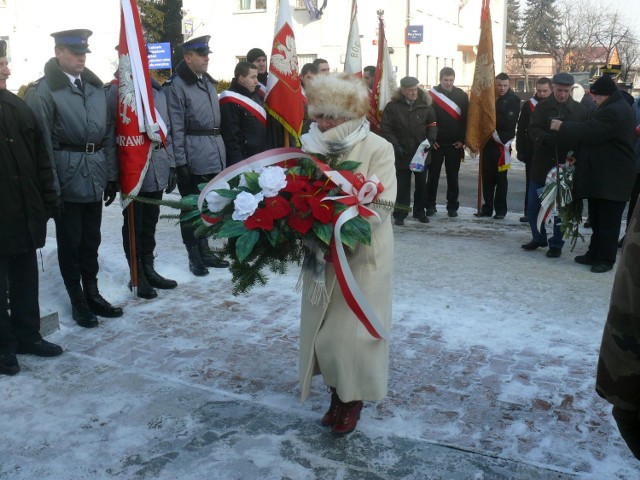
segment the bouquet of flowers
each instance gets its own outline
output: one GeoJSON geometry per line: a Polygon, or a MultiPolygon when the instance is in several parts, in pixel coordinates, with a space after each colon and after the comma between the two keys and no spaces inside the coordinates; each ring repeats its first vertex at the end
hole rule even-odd
{"type": "Polygon", "coordinates": [[[266,285],[265,269],[278,273],[284,273],[291,262],[301,264],[307,245],[312,244],[328,253],[335,249],[353,248],[359,243],[369,245],[371,241],[370,223],[366,218],[378,215],[365,205],[372,203],[393,209],[393,204],[376,200],[384,188],[375,178],[367,179],[354,172],[359,164],[353,161],[345,161],[335,164],[325,163],[296,149],[277,149],[264,152],[225,169],[203,188],[199,196],[185,197],[181,205],[190,207],[191,211],[182,215],[181,221],[192,221],[197,225],[195,236],[210,236],[227,239],[221,253],[230,259],[234,295],[248,292],[255,284],[266,285]]]}
{"type": "Polygon", "coordinates": [[[566,162],[551,169],[547,175],[545,186],[539,194],[541,201],[541,207],[537,222],[540,227],[546,223],[552,225],[554,217],[560,218],[560,225],[565,239],[570,239],[572,252],[579,238],[584,241],[584,236],[579,232],[579,227],[582,222],[582,201],[573,199],[573,187],[575,168],[575,159],[572,151],[568,151],[566,162]]]}

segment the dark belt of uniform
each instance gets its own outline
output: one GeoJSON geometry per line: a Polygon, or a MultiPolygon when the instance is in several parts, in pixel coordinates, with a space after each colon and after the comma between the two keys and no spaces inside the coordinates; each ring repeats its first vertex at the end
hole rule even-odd
{"type": "Polygon", "coordinates": [[[79,144],[81,145],[60,143],[57,147],[54,147],[54,150],[60,150],[74,152],[82,152],[88,154],[94,154],[98,152],[102,148],[102,144],[93,143],[79,144]]]}
{"type": "Polygon", "coordinates": [[[187,129],[186,131],[186,135],[193,136],[219,136],[220,134],[220,128],[215,128],[211,129],[187,129]]]}

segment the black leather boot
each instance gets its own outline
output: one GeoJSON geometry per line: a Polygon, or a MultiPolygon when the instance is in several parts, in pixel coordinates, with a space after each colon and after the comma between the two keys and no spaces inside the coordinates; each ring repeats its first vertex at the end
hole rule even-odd
{"type": "Polygon", "coordinates": [[[177,281],[163,277],[155,271],[154,264],[154,254],[146,254],[141,256],[141,265],[147,280],[152,287],[160,289],[172,289],[177,287],[177,281]]]}
{"type": "Polygon", "coordinates": [[[85,328],[92,328],[97,327],[99,323],[95,315],[89,307],[87,300],[80,284],[75,284],[73,285],[67,285],[66,288],[69,295],[72,307],[72,316],[78,325],[85,328]]]}
{"type": "MultiPolygon", "coordinates": [[[[146,276],[142,265],[142,261],[138,258],[137,265],[137,274],[138,278],[137,295],[138,297],[148,299],[155,299],[158,295],[156,291],[150,284],[146,276]]],[[[132,290],[132,283],[130,280],[129,285],[129,289],[132,290]]]]}
{"type": "Polygon", "coordinates": [[[205,265],[201,256],[198,244],[192,245],[186,245],[189,261],[189,268],[192,273],[197,276],[206,276],[209,272],[205,265]]]}
{"type": "Polygon", "coordinates": [[[104,317],[113,318],[119,317],[123,315],[123,311],[122,308],[113,306],[100,295],[97,283],[97,279],[87,280],[83,280],[84,293],[88,306],[95,315],[104,317]]]}
{"type": "Polygon", "coordinates": [[[199,252],[204,264],[206,267],[221,268],[229,268],[229,262],[221,258],[213,252],[211,251],[206,238],[199,238],[198,241],[199,252]]]}

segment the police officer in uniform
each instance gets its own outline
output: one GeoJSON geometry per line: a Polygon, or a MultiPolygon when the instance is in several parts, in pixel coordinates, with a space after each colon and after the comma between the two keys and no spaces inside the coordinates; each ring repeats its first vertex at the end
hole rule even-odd
{"type": "Polygon", "coordinates": [[[10,74],[6,56],[6,42],[0,41],[0,201],[4,207],[0,211],[0,301],[0,374],[15,375],[21,370],[15,353],[27,353],[43,357],[59,356],[63,351],[61,347],[45,340],[40,335],[40,314],[38,300],[38,272],[36,250],[45,244],[47,219],[55,214],[56,196],[53,186],[53,174],[41,132],[31,111],[25,103],[6,89],[6,81],[10,74]],[[10,299],[10,314],[7,308],[7,292],[10,299]]]}
{"type": "MultiPolygon", "coordinates": [[[[191,39],[182,45],[184,52],[183,60],[177,65],[175,73],[164,85],[172,128],[174,161],[176,166],[178,189],[183,197],[199,193],[198,185],[207,182],[226,167],[226,153],[220,130],[221,117],[218,97],[213,78],[207,74],[210,50],[209,45],[210,35],[191,39]]],[[[197,276],[208,275],[207,267],[224,268],[229,266],[228,262],[220,258],[211,251],[206,238],[195,238],[193,226],[182,223],[181,228],[182,238],[188,253],[190,271],[197,276]]]]}
{"type": "Polygon", "coordinates": [[[98,250],[101,240],[102,200],[107,207],[115,200],[117,192],[118,166],[114,148],[106,148],[115,142],[114,132],[107,129],[107,106],[103,83],[95,74],[85,67],[86,54],[90,53],[88,39],[92,32],[84,29],[57,32],[52,34],[55,40],[55,56],[44,65],[44,76],[29,86],[25,99],[36,115],[44,134],[48,152],[54,171],[54,185],[60,200],[61,213],[56,220],[56,232],[59,264],[63,280],[71,301],[73,318],[82,327],[90,328],[98,326],[96,315],[106,317],[120,317],[123,313],[121,308],[113,306],[100,295],[97,281],[98,265],[98,250]]]}
{"type": "MultiPolygon", "coordinates": [[[[138,283],[137,296],[142,298],[151,299],[158,297],[155,289],[172,289],[177,287],[177,281],[162,277],[154,268],[154,252],[156,245],[155,234],[161,207],[157,204],[138,202],[133,202],[135,230],[135,240],[137,261],[138,283]]],[[[160,144],[155,147],[151,154],[146,172],[138,196],[154,200],[162,200],[164,189],[169,194],[176,188],[176,176],[166,98],[161,85],[151,77],[152,93],[155,107],[167,127],[166,145],[160,144]]],[[[106,85],[109,125],[115,125],[117,116],[118,104],[118,78],[106,85]]],[[[129,209],[125,208],[123,212],[123,223],[122,230],[123,246],[128,263],[130,264],[129,209]]]]}

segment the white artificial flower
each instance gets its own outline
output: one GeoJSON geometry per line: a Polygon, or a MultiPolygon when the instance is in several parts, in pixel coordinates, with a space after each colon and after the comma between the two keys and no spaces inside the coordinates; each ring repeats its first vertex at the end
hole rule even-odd
{"type": "MultiPolygon", "coordinates": [[[[214,212],[219,212],[223,210],[232,200],[231,198],[224,197],[220,195],[215,191],[211,191],[206,195],[206,199],[209,211],[214,212]]],[[[229,185],[225,181],[218,189],[230,189],[229,185]]]]}
{"type": "Polygon", "coordinates": [[[240,192],[234,201],[234,211],[232,215],[232,220],[244,221],[254,213],[260,203],[264,198],[263,194],[259,193],[255,195],[247,192],[240,192]]]}
{"type": "Polygon", "coordinates": [[[238,187],[240,188],[242,187],[246,187],[248,186],[245,175],[241,173],[238,187]]]}
{"type": "Polygon", "coordinates": [[[263,169],[260,173],[258,182],[266,198],[277,196],[278,192],[286,186],[286,178],[285,171],[282,167],[272,166],[263,169]]]}

